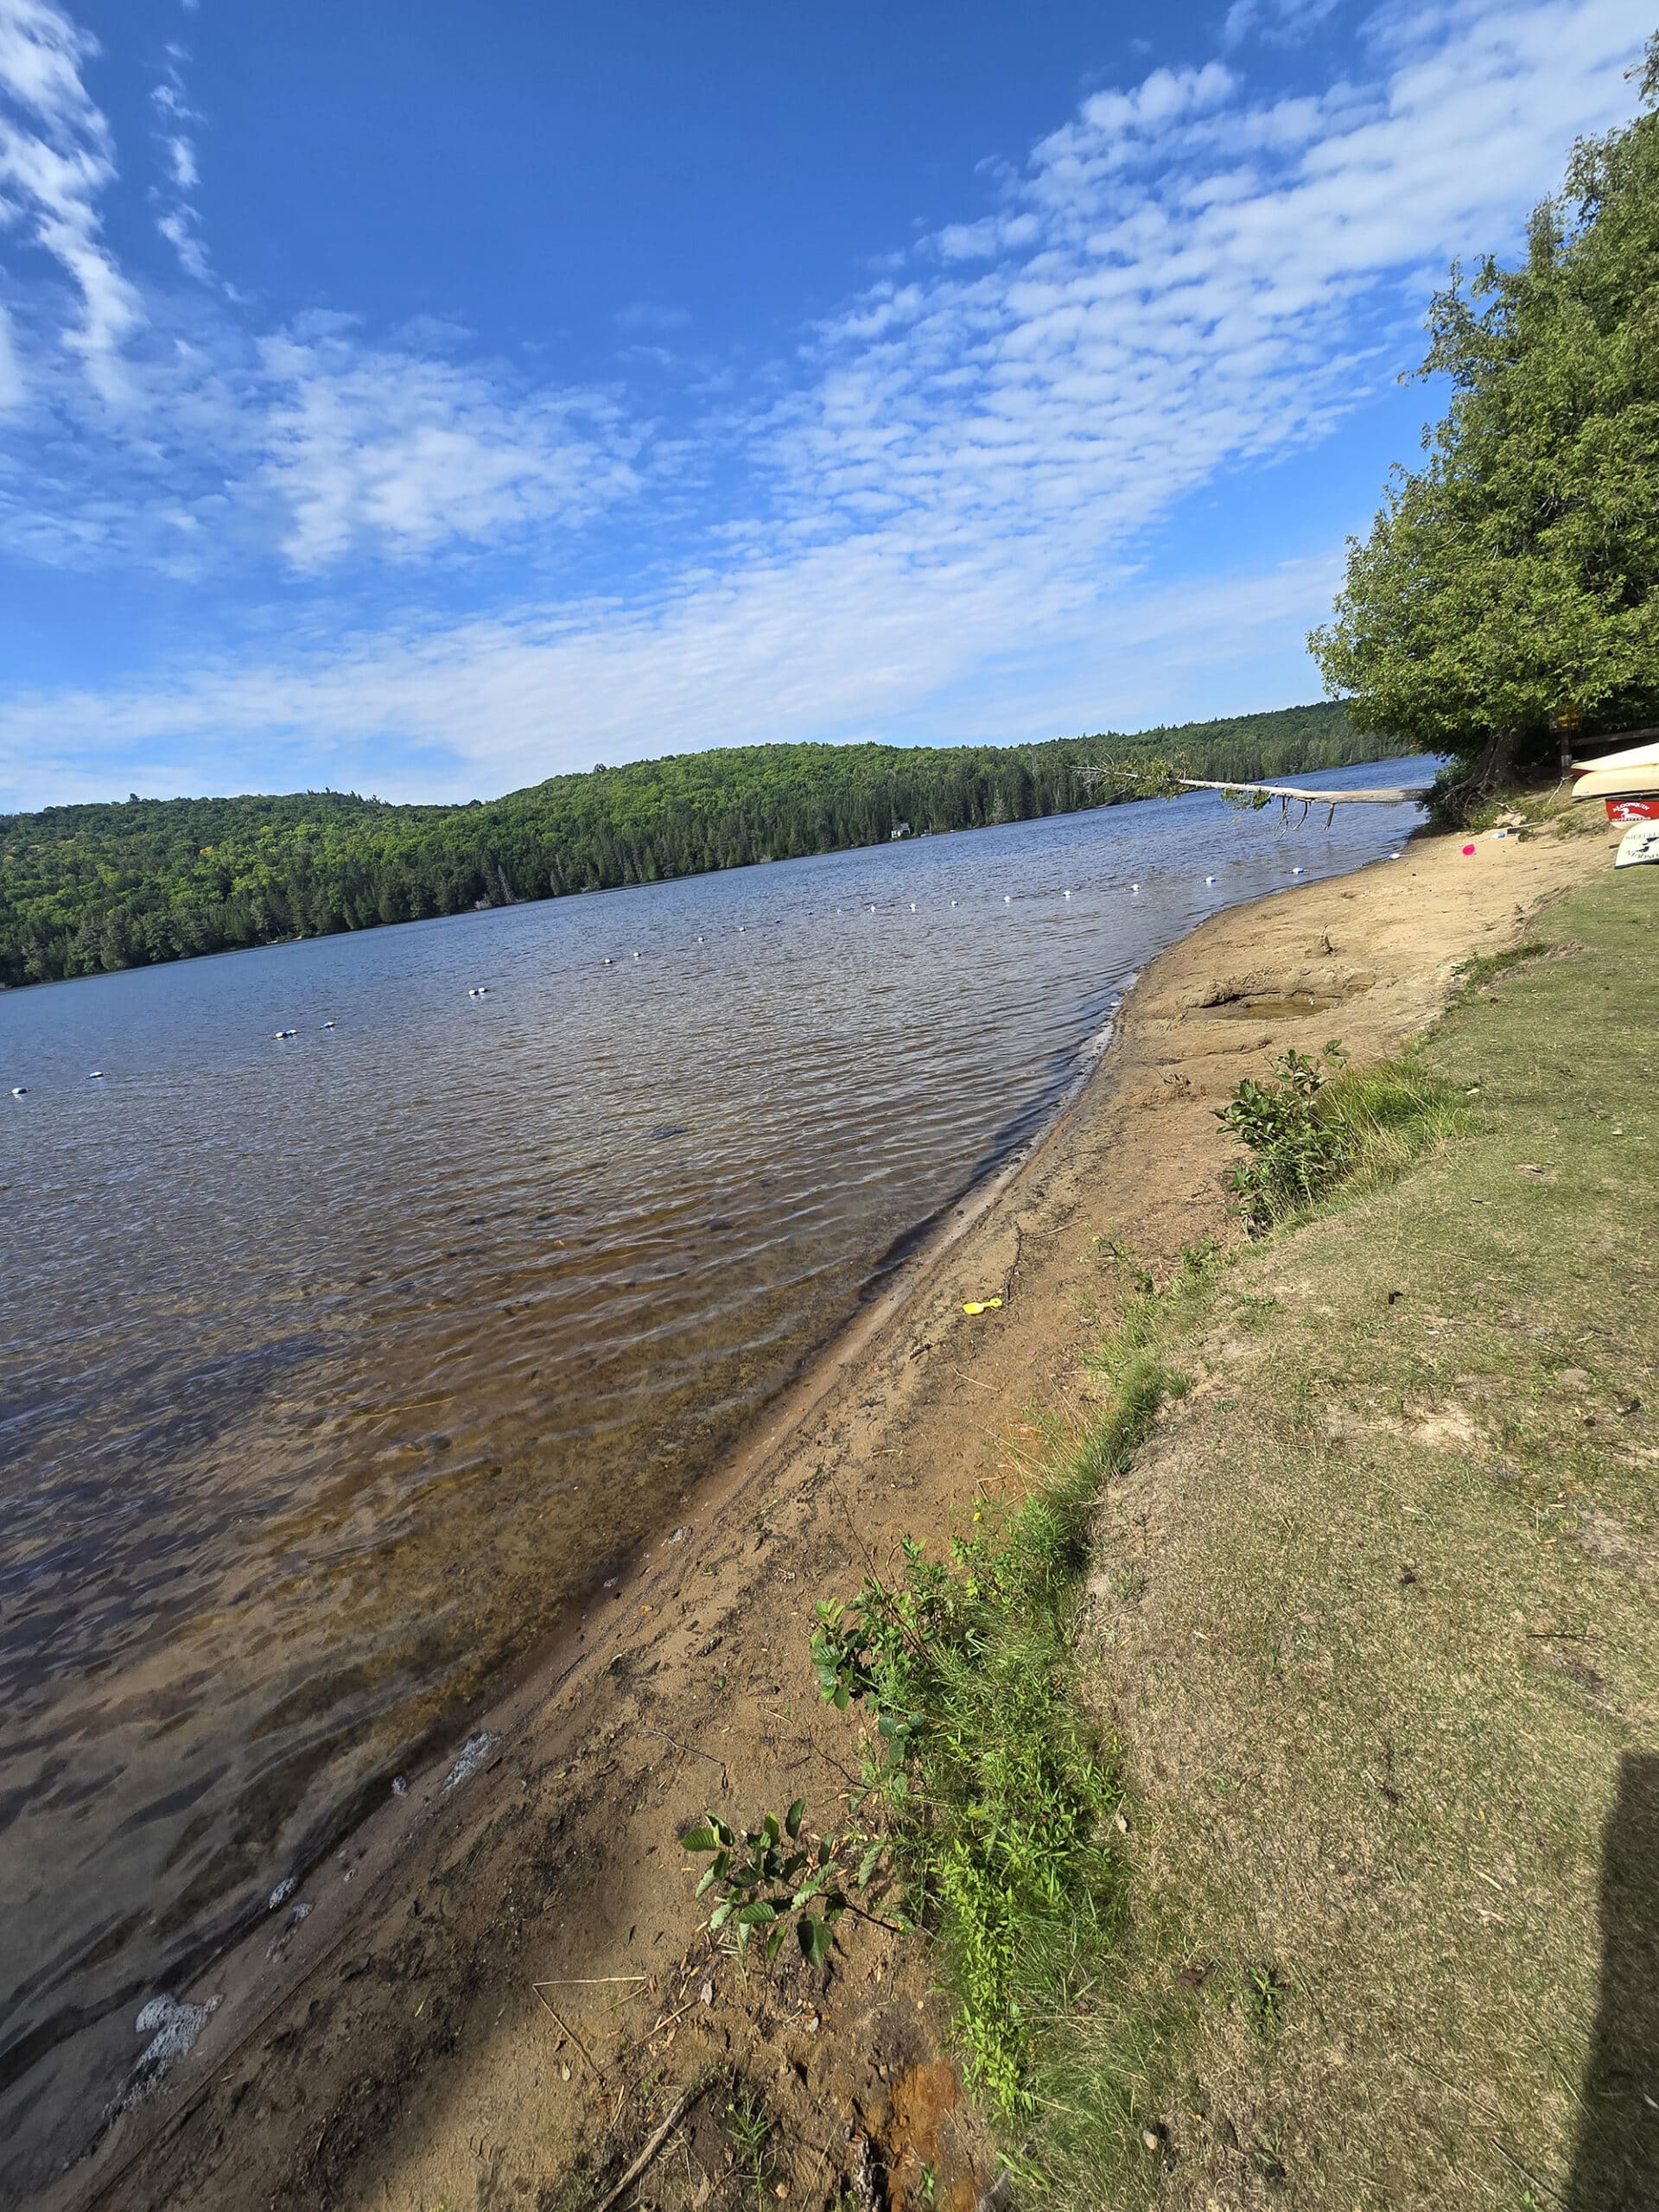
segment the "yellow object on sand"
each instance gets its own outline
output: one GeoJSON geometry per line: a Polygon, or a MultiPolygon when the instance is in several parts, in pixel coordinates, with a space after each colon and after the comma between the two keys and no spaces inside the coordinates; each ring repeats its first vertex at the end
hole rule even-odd
{"type": "Polygon", "coordinates": [[[1000,1297],[995,1297],[986,1300],[965,1302],[962,1310],[968,1315],[977,1315],[994,1309],[1001,1308],[1003,1302],[1000,1297]]]}

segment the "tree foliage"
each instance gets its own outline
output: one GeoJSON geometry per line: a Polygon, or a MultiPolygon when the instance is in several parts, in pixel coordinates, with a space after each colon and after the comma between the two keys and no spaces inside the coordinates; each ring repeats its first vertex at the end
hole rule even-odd
{"type": "Polygon", "coordinates": [[[1395,471],[1369,538],[1351,543],[1346,580],[1331,623],[1309,638],[1331,691],[1345,698],[1357,728],[1400,734],[1455,760],[1445,794],[1452,805],[1558,757],[1557,728],[1614,730],[1659,720],[1659,37],[1653,41],[1642,82],[1643,111],[1627,126],[1575,147],[1562,192],[1534,213],[1525,261],[1510,269],[1489,257],[1467,285],[1459,267],[1432,305],[1425,375],[1447,375],[1453,394],[1445,418],[1425,435],[1426,464],[1395,471]]]}
{"type": "Polygon", "coordinates": [[[69,805],[0,817],[0,983],[57,979],[309,935],[326,934],[887,841],[902,825],[916,835],[1031,818],[1140,794],[1106,764],[1164,769],[1173,749],[1214,775],[1264,776],[1408,749],[1355,736],[1338,707],[1322,704],[1122,738],[1082,738],[1005,748],[778,744],[685,755],[555,778],[490,803],[401,806],[335,792],[69,805]]]}

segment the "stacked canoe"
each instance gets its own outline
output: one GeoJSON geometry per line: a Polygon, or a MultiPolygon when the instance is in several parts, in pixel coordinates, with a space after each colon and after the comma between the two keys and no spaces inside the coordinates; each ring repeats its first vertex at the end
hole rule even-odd
{"type": "Polygon", "coordinates": [[[1603,799],[1609,821],[1628,826],[1614,864],[1620,867],[1659,860],[1659,734],[1643,733],[1644,741],[1586,762],[1574,763],[1574,800],[1603,799]]]}

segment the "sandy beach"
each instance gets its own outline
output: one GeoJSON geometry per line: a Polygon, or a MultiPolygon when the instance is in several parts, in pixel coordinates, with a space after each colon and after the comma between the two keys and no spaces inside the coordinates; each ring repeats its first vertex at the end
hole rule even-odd
{"type": "MultiPolygon", "coordinates": [[[[491,2207],[597,2204],[699,2069],[718,2061],[764,2084],[788,2145],[775,2195],[799,2205],[836,2201],[865,2137],[877,2146],[895,2207],[925,2168],[934,2203],[968,2206],[985,2180],[983,2147],[957,2088],[922,1944],[849,1922],[826,1979],[794,1964],[745,1978],[708,1948],[678,1834],[709,1805],[739,1823],[804,1796],[810,1821],[832,1821],[849,1787],[851,1733],[819,1700],[806,1648],[817,1602],[847,1594],[909,1534],[937,1543],[970,1519],[976,1499],[1017,1491],[1086,1408],[1078,1355],[1109,1317],[1121,1278],[1109,1246],[1158,1275],[1201,1236],[1230,1236],[1216,1105],[1272,1052],[1340,1038],[1357,1061],[1382,1057],[1433,1020],[1464,958],[1512,944],[1540,906],[1608,862],[1604,838],[1480,839],[1470,857],[1456,838],[1418,838],[1398,860],[1222,913],[1160,957],[1138,982],[1093,1077],[1032,1152],[959,1209],[640,1555],[575,1630],[459,1732],[452,1752],[410,1784],[178,1999],[208,2010],[198,2037],[43,2200],[54,2207],[491,2207]]],[[[719,2154],[711,2098],[687,2111],[687,2142],[719,2154]]]]}

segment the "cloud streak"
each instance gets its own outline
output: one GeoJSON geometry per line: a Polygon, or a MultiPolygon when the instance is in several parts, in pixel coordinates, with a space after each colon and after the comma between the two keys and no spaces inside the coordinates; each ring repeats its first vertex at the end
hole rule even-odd
{"type": "MultiPolygon", "coordinates": [[[[80,67],[97,49],[96,42],[47,0],[0,0],[0,210],[59,270],[75,294],[79,308],[61,340],[79,358],[92,390],[106,406],[124,406],[131,395],[121,359],[123,344],[143,321],[138,293],[120,270],[104,243],[98,201],[116,173],[108,123],[84,88],[80,67]]],[[[24,381],[14,352],[14,377],[24,381]]]]}
{"type": "Polygon", "coordinates": [[[157,230],[173,248],[186,275],[205,286],[214,281],[200,232],[200,216],[192,197],[200,182],[195,146],[189,126],[200,119],[188,104],[183,71],[188,51],[177,42],[169,42],[162,73],[150,94],[156,135],[163,158],[164,178],[153,195],[162,209],[156,219],[157,230]]]}

